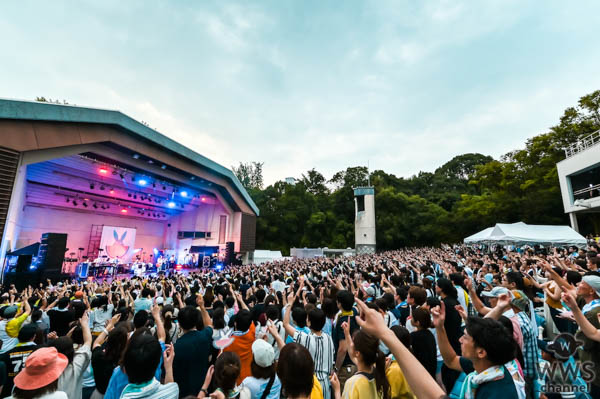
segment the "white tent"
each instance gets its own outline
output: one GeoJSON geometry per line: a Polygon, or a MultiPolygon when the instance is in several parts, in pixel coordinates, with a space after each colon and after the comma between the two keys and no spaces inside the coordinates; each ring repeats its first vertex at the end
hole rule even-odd
{"type": "Polygon", "coordinates": [[[483,243],[481,244],[516,245],[535,245],[537,244],[547,246],[568,246],[572,245],[580,247],[584,246],[588,243],[585,238],[568,226],[544,225],[529,225],[519,221],[518,223],[506,224],[499,223],[478,233],[464,239],[465,244],[483,243]]]}
{"type": "Polygon", "coordinates": [[[283,255],[282,257],[281,251],[259,250],[254,251],[253,263],[257,265],[264,263],[271,262],[279,260],[283,260],[283,255]]]}

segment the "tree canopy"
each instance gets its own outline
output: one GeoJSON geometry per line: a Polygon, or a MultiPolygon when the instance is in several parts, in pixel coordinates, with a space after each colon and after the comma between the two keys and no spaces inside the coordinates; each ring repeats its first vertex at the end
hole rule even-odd
{"type": "MultiPolygon", "coordinates": [[[[489,156],[473,153],[458,155],[432,172],[421,171],[409,178],[398,177],[381,170],[370,172],[363,166],[349,167],[334,174],[329,182],[318,170],[312,169],[303,174],[294,186],[281,181],[262,189],[262,163],[242,164],[234,170],[241,182],[249,191],[261,212],[257,225],[257,248],[276,249],[288,254],[290,247],[322,247],[339,248],[354,247],[354,212],[353,187],[366,185],[369,179],[375,190],[375,197],[378,250],[394,249],[406,246],[434,245],[444,242],[457,242],[469,235],[499,222],[510,223],[520,221],[536,224],[568,224],[562,205],[556,163],[565,158],[564,151],[568,145],[600,129],[600,90],[582,97],[576,106],[567,108],[557,124],[545,132],[527,140],[524,148],[510,152],[496,160],[489,156]]],[[[594,219],[589,225],[600,225],[594,219]]]]}

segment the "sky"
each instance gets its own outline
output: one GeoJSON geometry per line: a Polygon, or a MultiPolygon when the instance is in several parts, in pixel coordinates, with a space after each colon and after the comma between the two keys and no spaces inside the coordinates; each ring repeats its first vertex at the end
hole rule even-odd
{"type": "Polygon", "coordinates": [[[598,49],[600,1],[453,1],[323,0],[223,1],[73,0],[35,1],[0,1],[0,97],[31,100],[38,96],[64,100],[77,105],[119,110],[228,168],[243,162],[264,162],[264,178],[267,185],[291,176],[298,178],[314,167],[328,178],[347,167],[365,165],[404,177],[435,169],[459,154],[477,152],[496,157],[524,146],[525,140],[557,124],[565,108],[576,105],[579,98],[600,88],[600,53],[598,49]]]}

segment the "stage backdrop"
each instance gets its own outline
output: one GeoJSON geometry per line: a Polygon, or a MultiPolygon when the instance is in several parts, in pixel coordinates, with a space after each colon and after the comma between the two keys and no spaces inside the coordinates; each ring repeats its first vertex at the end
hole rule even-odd
{"type": "Polygon", "coordinates": [[[134,252],[136,229],[134,228],[117,227],[109,226],[103,226],[102,237],[101,236],[100,248],[104,249],[103,255],[107,255],[111,259],[118,258],[121,263],[130,263],[134,252]]]}

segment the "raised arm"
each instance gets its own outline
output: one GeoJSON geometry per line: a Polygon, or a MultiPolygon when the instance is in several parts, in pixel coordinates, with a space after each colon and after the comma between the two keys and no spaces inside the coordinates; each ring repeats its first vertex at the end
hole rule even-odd
{"type": "Polygon", "coordinates": [[[166,338],[166,332],[164,328],[164,325],[161,318],[160,311],[160,307],[155,303],[152,308],[152,315],[154,319],[156,327],[157,339],[161,342],[165,342],[166,338]]]}
{"type": "Polygon", "coordinates": [[[366,304],[357,298],[356,300],[362,316],[356,318],[358,324],[369,334],[383,341],[393,354],[405,377],[412,391],[416,397],[426,399],[438,399],[444,397],[444,392],[423,366],[406,347],[402,344],[391,330],[387,328],[382,316],[375,309],[369,309],[366,304]]]}
{"type": "Polygon", "coordinates": [[[444,327],[445,317],[445,303],[441,301],[441,306],[430,309],[434,326],[436,330],[438,342],[438,346],[443,359],[446,366],[454,370],[462,371],[460,364],[459,358],[450,344],[444,327]]]}
{"type": "Polygon", "coordinates": [[[283,324],[285,331],[287,335],[293,338],[296,330],[292,327],[290,323],[291,307],[294,302],[294,297],[291,293],[288,301],[288,305],[285,306],[285,314],[283,320],[283,324]]]}
{"type": "Polygon", "coordinates": [[[205,327],[211,327],[213,326],[212,321],[205,307],[203,296],[199,294],[197,294],[196,299],[196,303],[198,306],[201,312],[203,323],[205,327]]]}
{"type": "Polygon", "coordinates": [[[93,344],[93,349],[102,345],[110,332],[118,322],[121,316],[121,313],[118,313],[114,316],[108,321],[106,326],[101,333],[96,339],[93,344]]]}
{"type": "Polygon", "coordinates": [[[92,334],[91,334],[88,311],[86,310],[80,320],[83,336],[83,345],[89,347],[87,348],[91,348],[92,342],[92,334]]]}
{"type": "Polygon", "coordinates": [[[562,293],[562,300],[568,305],[571,310],[576,321],[584,335],[590,339],[596,341],[600,341],[600,330],[595,327],[585,316],[578,307],[574,297],[569,293],[562,293]]]}
{"type": "Polygon", "coordinates": [[[477,294],[473,286],[473,281],[469,278],[464,280],[465,285],[468,289],[468,293],[475,308],[480,314],[485,315],[492,309],[486,306],[485,306],[477,294]]]}

